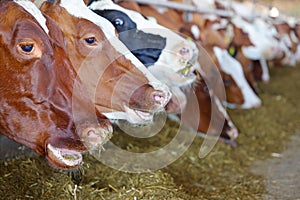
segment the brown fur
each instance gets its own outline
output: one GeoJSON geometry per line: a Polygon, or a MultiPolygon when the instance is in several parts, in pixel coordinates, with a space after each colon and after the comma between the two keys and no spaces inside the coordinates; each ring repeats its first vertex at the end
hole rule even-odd
{"type": "MultiPolygon", "coordinates": [[[[52,166],[60,168],[69,168],[49,158],[47,150],[47,143],[55,147],[68,149],[80,152],[87,151],[81,140],[81,136],[83,129],[91,127],[97,128],[99,126],[98,122],[92,120],[95,113],[94,108],[83,86],[77,78],[72,65],[65,52],[64,37],[58,27],[51,21],[47,20],[51,38],[47,35],[34,18],[23,9],[13,2],[0,2],[0,36],[1,50],[0,54],[1,64],[1,73],[0,90],[1,94],[0,107],[0,132],[10,138],[33,149],[39,154],[44,155],[52,166]],[[82,130],[76,130],[73,109],[76,109],[77,122],[84,124],[87,120],[89,123],[81,126],[82,130]],[[24,51],[21,47],[28,44],[32,44],[35,48],[29,52],[24,51]],[[81,106],[72,107],[74,97],[81,106]],[[76,84],[77,92],[75,95],[72,90],[76,84]]],[[[98,117],[102,118],[104,123],[109,123],[104,116],[97,112],[98,117]]]]}

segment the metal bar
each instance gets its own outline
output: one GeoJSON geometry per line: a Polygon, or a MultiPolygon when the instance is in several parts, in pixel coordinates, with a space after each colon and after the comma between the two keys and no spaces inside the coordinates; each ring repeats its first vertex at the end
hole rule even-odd
{"type": "Polygon", "coordinates": [[[128,1],[132,1],[140,4],[158,6],[165,7],[183,11],[190,12],[195,12],[205,14],[214,14],[225,17],[229,17],[233,16],[233,13],[229,11],[224,10],[220,10],[202,9],[195,6],[179,3],[167,1],[154,0],[148,1],[150,0],[115,0],[115,2],[128,1]]]}
{"type": "MultiPolygon", "coordinates": [[[[193,17],[192,12],[186,11],[184,11],[183,16],[185,22],[191,22],[193,17]]],[[[192,1],[190,0],[183,0],[183,3],[186,5],[192,5],[192,1]]]]}

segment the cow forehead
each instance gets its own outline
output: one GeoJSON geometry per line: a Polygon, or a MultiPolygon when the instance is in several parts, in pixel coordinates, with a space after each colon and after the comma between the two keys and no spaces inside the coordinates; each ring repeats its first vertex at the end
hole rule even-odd
{"type": "Polygon", "coordinates": [[[84,3],[84,1],[72,0],[61,0],[60,5],[60,6],[65,8],[68,12],[70,14],[74,16],[75,17],[82,18],[92,22],[101,28],[107,39],[108,39],[116,35],[114,26],[107,20],[106,19],[101,17],[95,13],[90,10],[84,3]]]}
{"type": "Polygon", "coordinates": [[[35,18],[46,33],[49,34],[49,30],[47,26],[46,25],[46,19],[41,12],[36,6],[35,4],[30,1],[26,0],[14,0],[15,4],[16,3],[23,8],[35,18]]]}

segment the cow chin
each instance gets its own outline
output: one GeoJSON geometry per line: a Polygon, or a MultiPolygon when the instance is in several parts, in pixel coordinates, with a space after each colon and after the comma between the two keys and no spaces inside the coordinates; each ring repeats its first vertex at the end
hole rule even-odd
{"type": "Polygon", "coordinates": [[[47,144],[47,152],[46,157],[50,165],[54,167],[55,168],[62,169],[66,169],[71,170],[69,169],[74,169],[80,166],[82,162],[82,156],[80,152],[74,150],[70,150],[65,148],[54,147],[53,145],[49,144],[47,144]]]}

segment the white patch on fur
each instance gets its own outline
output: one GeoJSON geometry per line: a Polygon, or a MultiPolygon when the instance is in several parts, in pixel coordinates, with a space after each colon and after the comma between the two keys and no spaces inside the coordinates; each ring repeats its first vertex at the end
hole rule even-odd
{"type": "Polygon", "coordinates": [[[226,110],[218,98],[214,97],[214,99],[219,111],[222,113],[225,118],[226,120],[227,118],[228,124],[230,127],[235,127],[228,114],[226,110]]]}
{"type": "Polygon", "coordinates": [[[41,12],[37,7],[35,4],[30,1],[26,0],[15,0],[13,1],[22,7],[37,20],[40,25],[47,34],[49,34],[49,30],[47,26],[46,25],[46,19],[41,12]]]}
{"type": "Polygon", "coordinates": [[[242,108],[246,108],[245,109],[259,106],[261,104],[261,100],[259,98],[254,92],[246,80],[241,64],[235,59],[231,57],[227,51],[222,49],[218,47],[213,47],[214,52],[220,64],[221,69],[226,73],[232,76],[233,79],[241,90],[244,98],[244,103],[242,104],[242,108]]]}
{"type": "Polygon", "coordinates": [[[191,31],[195,39],[198,40],[200,37],[200,31],[198,27],[199,26],[193,25],[192,24],[191,31]]]}

